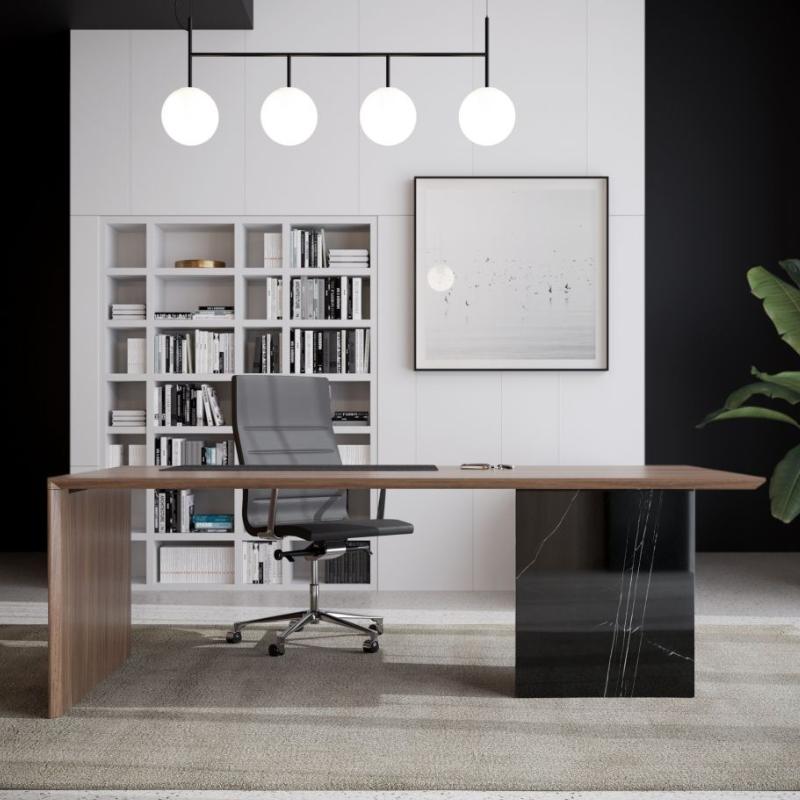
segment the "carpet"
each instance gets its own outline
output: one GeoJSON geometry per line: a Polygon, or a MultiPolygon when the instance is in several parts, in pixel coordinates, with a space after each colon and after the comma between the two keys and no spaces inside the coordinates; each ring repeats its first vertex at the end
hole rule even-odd
{"type": "Polygon", "coordinates": [[[800,630],[790,627],[703,626],[697,630],[697,697],[693,699],[513,699],[513,631],[507,627],[387,627],[378,655],[360,653],[360,639],[316,630],[275,659],[264,655],[271,636],[251,628],[240,646],[225,645],[222,629],[195,627],[135,627],[133,655],[127,664],[60,720],[44,720],[47,655],[45,627],[0,626],[0,788],[393,790],[410,789],[557,790],[737,789],[784,790],[800,788],[800,630]]]}

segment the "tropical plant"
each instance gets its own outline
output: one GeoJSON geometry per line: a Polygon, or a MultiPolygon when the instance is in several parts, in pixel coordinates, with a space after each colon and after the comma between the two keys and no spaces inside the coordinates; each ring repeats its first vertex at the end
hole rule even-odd
{"type": "MultiPolygon", "coordinates": [[[[727,398],[723,407],[707,416],[697,427],[701,428],[712,422],[747,418],[780,422],[795,428],[795,435],[800,435],[800,427],[794,409],[800,401],[800,371],[786,371],[768,375],[752,366],[751,373],[757,380],[732,392],[727,398]],[[751,403],[753,398],[767,398],[789,406],[789,412],[751,403]]],[[[764,309],[782,338],[800,356],[800,259],[790,259],[778,262],[793,282],[783,280],[761,266],[751,268],[746,274],[752,293],[762,301],[764,309]]],[[[800,444],[795,444],[776,466],[770,479],[769,490],[772,516],[786,523],[793,521],[800,513],[800,444]]]]}

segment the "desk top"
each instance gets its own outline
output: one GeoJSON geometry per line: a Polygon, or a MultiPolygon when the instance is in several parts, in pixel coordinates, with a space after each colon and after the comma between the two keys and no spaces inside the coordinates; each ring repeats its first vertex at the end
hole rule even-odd
{"type": "Polygon", "coordinates": [[[604,490],[637,489],[710,490],[753,490],[766,482],[762,477],[681,465],[659,466],[517,466],[512,470],[465,471],[456,466],[442,466],[436,471],[383,472],[366,469],[362,471],[246,471],[205,469],[193,471],[163,471],[157,467],[121,467],[49,478],[49,489],[77,490],[98,488],[113,489],[247,488],[252,489],[282,488],[397,489],[533,489],[548,490],[569,489],[604,490]]]}

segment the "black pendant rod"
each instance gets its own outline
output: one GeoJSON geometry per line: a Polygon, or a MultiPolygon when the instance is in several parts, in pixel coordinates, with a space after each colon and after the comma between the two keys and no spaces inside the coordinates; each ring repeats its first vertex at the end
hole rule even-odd
{"type": "Polygon", "coordinates": [[[190,15],[188,18],[187,30],[188,38],[188,87],[192,86],[192,55],[193,57],[192,48],[192,18],[190,15]]]}
{"type": "Polygon", "coordinates": [[[390,87],[390,56],[386,55],[386,87],[390,87]]]}
{"type": "Polygon", "coordinates": [[[191,53],[191,57],[200,58],[297,58],[360,58],[364,57],[387,58],[448,58],[452,57],[477,58],[486,58],[487,54],[482,51],[444,52],[387,52],[379,51],[357,52],[321,52],[299,51],[234,52],[220,51],[196,51],[191,53]]]}
{"type": "Polygon", "coordinates": [[[485,48],[484,46],[485,54],[484,64],[485,72],[485,86],[489,88],[489,18],[487,13],[484,23],[485,35],[485,48]]]}
{"type": "Polygon", "coordinates": [[[291,88],[291,56],[287,56],[287,73],[286,86],[291,88]]]}

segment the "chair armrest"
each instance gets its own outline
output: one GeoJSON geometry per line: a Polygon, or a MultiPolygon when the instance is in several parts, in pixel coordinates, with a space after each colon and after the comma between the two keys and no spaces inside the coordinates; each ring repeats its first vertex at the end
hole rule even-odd
{"type": "Polygon", "coordinates": [[[385,511],[386,489],[382,487],[379,491],[378,510],[378,519],[384,519],[385,511]]]}

